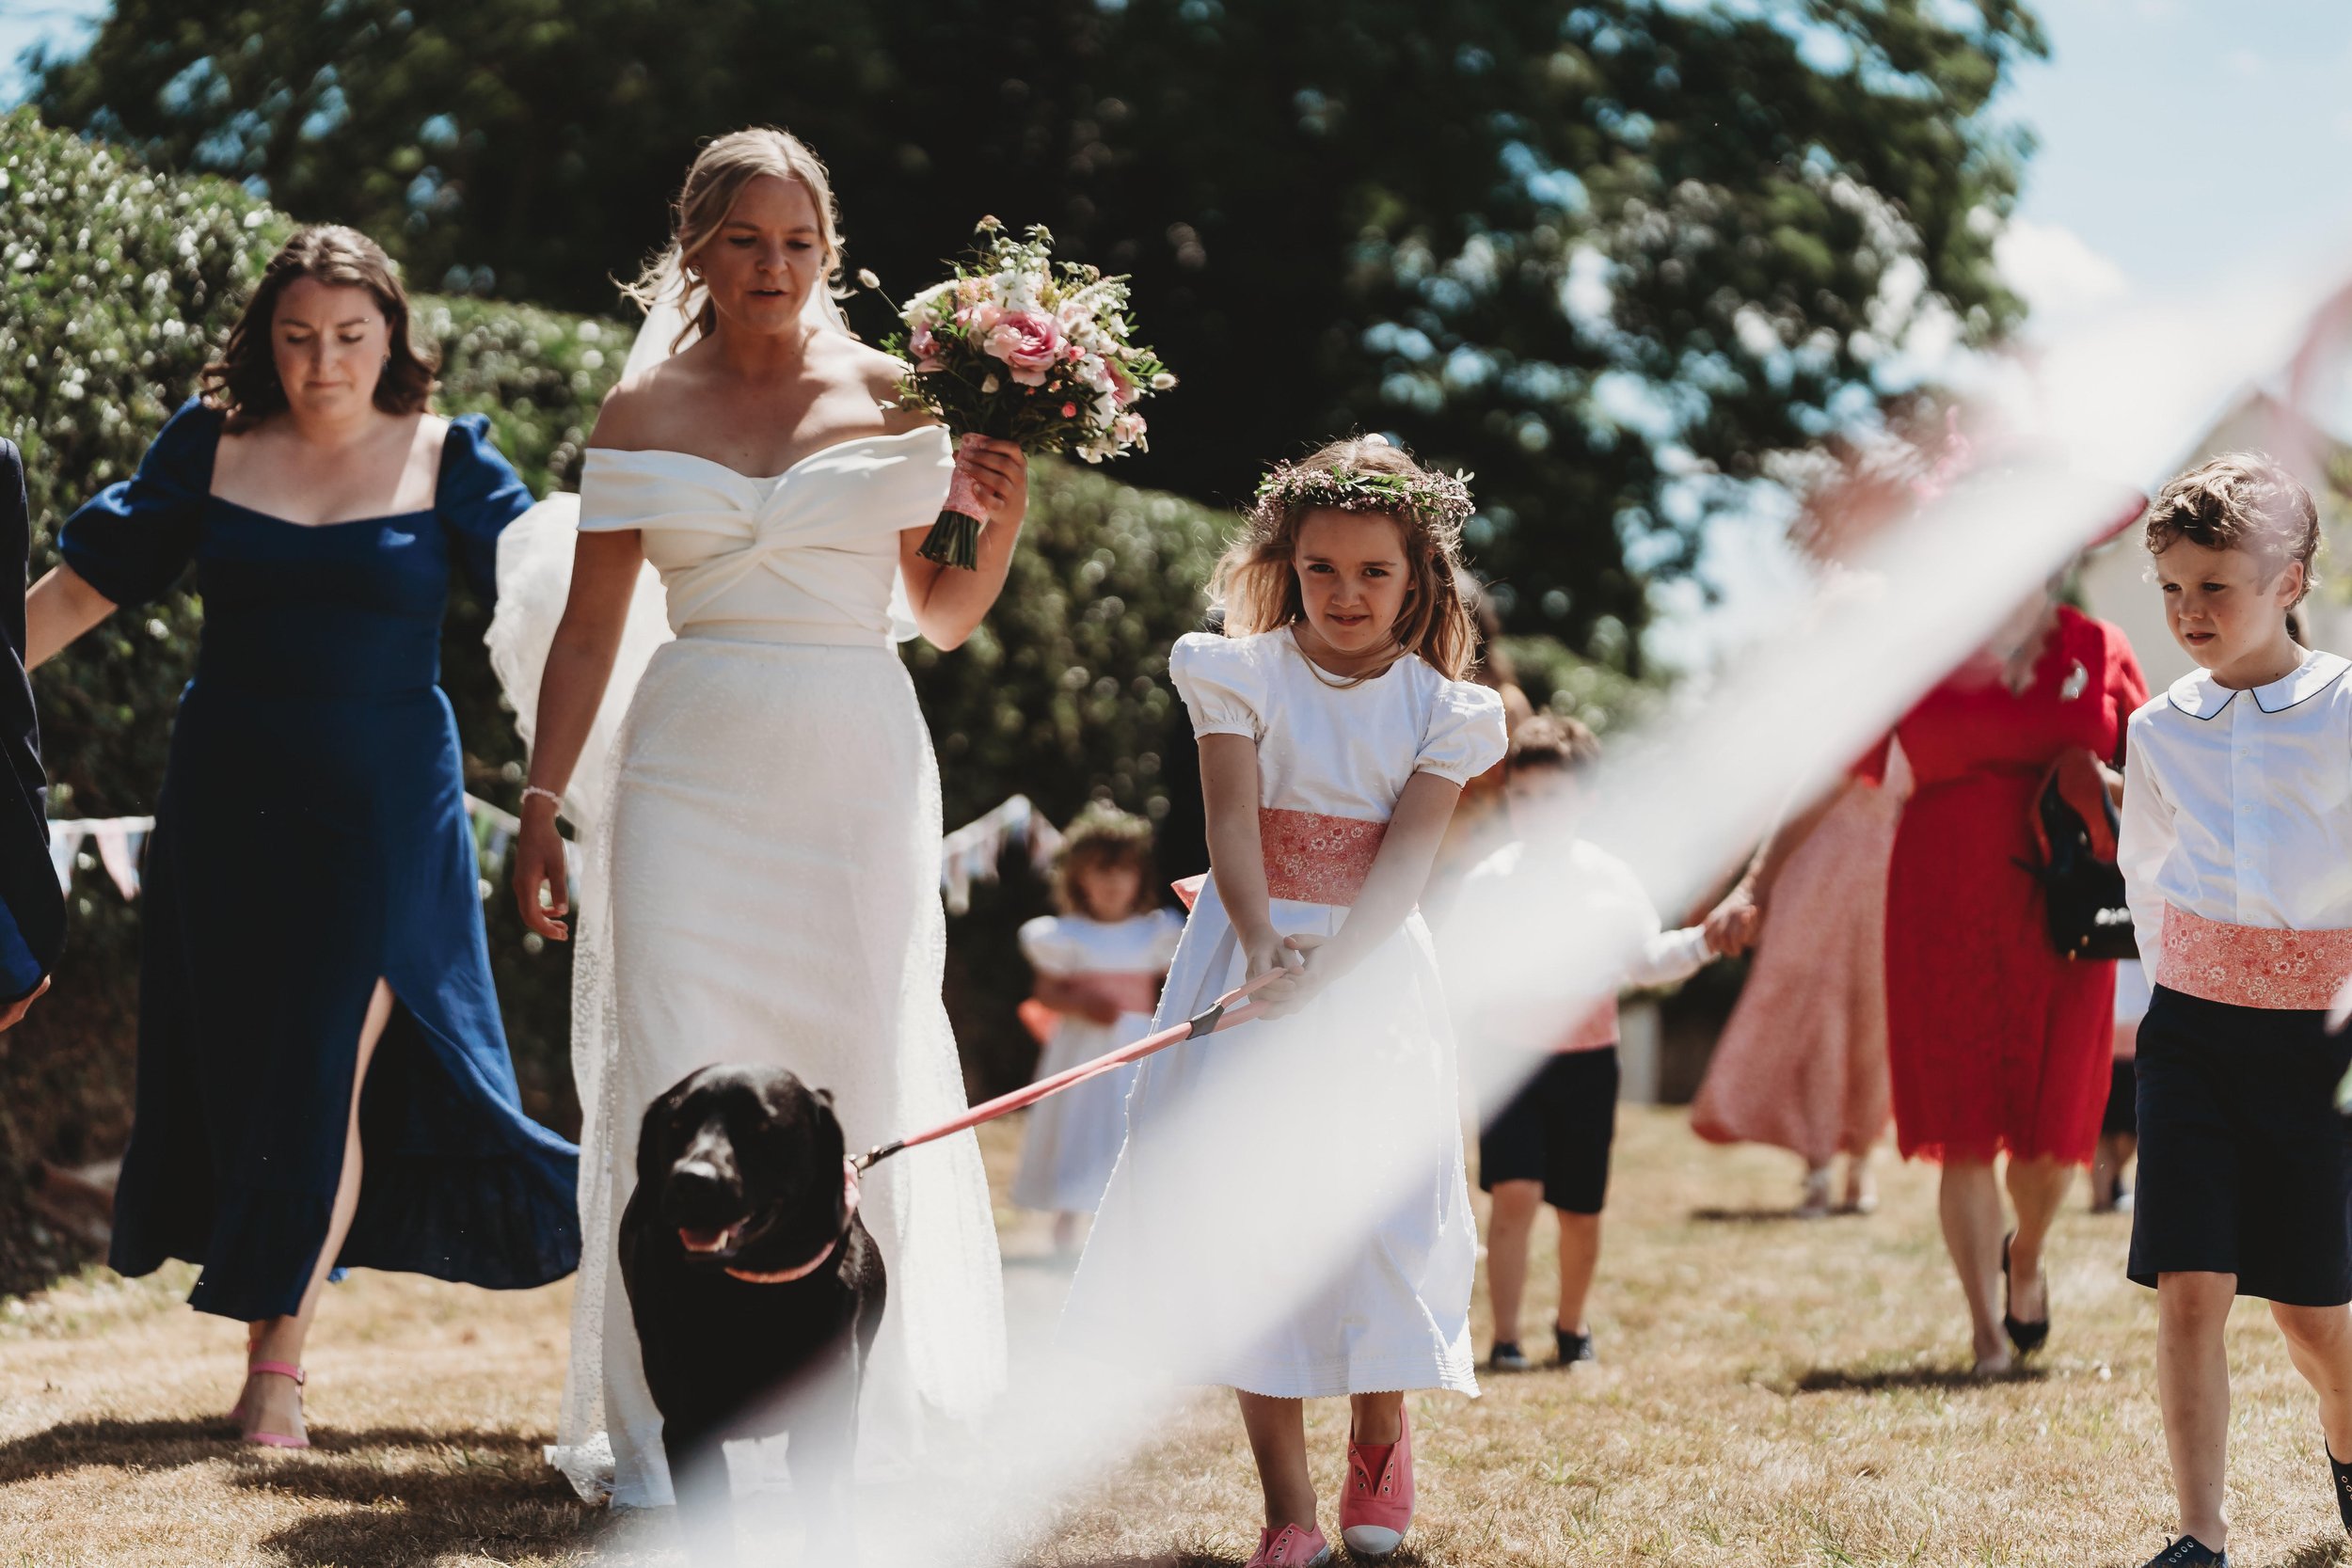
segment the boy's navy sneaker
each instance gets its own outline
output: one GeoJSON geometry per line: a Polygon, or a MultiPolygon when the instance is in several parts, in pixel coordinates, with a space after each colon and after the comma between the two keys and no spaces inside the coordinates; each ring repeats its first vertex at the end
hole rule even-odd
{"type": "Polygon", "coordinates": [[[2227,1552],[2215,1552],[2191,1536],[2184,1534],[2145,1564],[2143,1568],[2228,1568],[2227,1552]]]}
{"type": "Polygon", "coordinates": [[[1565,1368],[1579,1362],[1589,1362],[1597,1360],[1591,1336],[1555,1327],[1558,1365],[1565,1368]]]}
{"type": "Polygon", "coordinates": [[[1488,1363],[1488,1370],[1499,1372],[1517,1372],[1530,1370],[1533,1364],[1517,1341],[1496,1341],[1491,1349],[1488,1363]]]}

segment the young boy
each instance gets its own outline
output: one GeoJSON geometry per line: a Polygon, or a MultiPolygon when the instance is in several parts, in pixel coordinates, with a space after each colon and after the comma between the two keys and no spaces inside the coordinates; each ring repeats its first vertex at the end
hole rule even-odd
{"type": "Polygon", "coordinates": [[[2200,667],[2130,719],[2119,858],[2153,997],[2137,1036],[2138,1175],[2128,1275],[2158,1291],[2157,1380],[2182,1529],[2150,1568],[2226,1564],[2225,1461],[2230,1386],[2223,1327],[2237,1294],[2266,1298],[2296,1366],[2315,1391],[2336,1500],[2352,1530],[2352,1140],[2333,1105],[2333,1088],[2352,1056],[2352,1041],[2327,1034],[2325,1009],[2352,966],[2352,663],[2296,644],[2287,617],[2310,589],[2319,530],[2312,497],[2267,458],[2231,454],[2168,483],[2147,513],[2146,536],[2174,638],[2200,667]]]}
{"type": "Polygon", "coordinates": [[[1470,1045],[1490,1084],[1509,1083],[1517,1091],[1487,1122],[1480,1142],[1479,1181],[1493,1199],[1486,1239],[1488,1284],[1496,1333],[1488,1365],[1495,1371],[1526,1370],[1532,1364],[1518,1341],[1533,1224],[1544,1203],[1558,1211],[1560,1291],[1554,1328],[1559,1366],[1595,1359],[1585,1307],[1597,1264],[1619,1081],[1616,988],[1665,984],[1687,977],[1714,957],[1700,927],[1666,932],[1649,896],[1628,866],[1574,833],[1582,810],[1581,774],[1599,757],[1597,739],[1577,721],[1537,715],[1517,726],[1506,757],[1505,804],[1516,840],[1476,865],[1464,884],[1454,935],[1458,968],[1467,972],[1497,952],[1527,954],[1531,937],[1545,945],[1538,962],[1605,953],[1613,979],[1567,990],[1523,973],[1459,975],[1470,1045]]]}

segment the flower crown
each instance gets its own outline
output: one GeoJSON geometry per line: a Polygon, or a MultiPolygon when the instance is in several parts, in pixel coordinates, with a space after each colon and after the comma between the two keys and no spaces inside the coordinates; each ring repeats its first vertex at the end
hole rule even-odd
{"type": "Polygon", "coordinates": [[[1408,512],[1447,536],[1456,535],[1474,509],[1467,472],[1419,471],[1403,473],[1354,468],[1309,468],[1288,462],[1278,465],[1261,483],[1256,493],[1256,510],[1268,521],[1321,506],[1351,512],[1408,512]]]}

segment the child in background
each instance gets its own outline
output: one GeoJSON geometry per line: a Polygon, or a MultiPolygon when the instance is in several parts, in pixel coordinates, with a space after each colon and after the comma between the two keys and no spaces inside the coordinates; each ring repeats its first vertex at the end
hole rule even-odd
{"type": "Polygon", "coordinates": [[[1145,1061],[1128,1104],[1128,1139],[1073,1287],[1063,1338],[1091,1354],[1235,1391],[1261,1480],[1264,1524],[1248,1568],[1304,1568],[1330,1560],[1308,1458],[1303,1401],[1345,1396],[1352,1404],[1341,1532],[1355,1558],[1387,1556],[1410,1526],[1415,1484],[1405,1390],[1477,1391],[1469,1328],[1476,1239],[1463,1166],[1453,1038],[1429,931],[1416,909],[1462,787],[1503,754],[1502,699],[1464,678],[1472,633],[1454,573],[1470,498],[1460,479],[1422,469],[1398,447],[1369,436],[1335,443],[1267,477],[1245,531],[1220,563],[1214,590],[1226,610],[1225,635],[1184,637],[1168,665],[1198,734],[1212,868],[1188,920],[1161,1005],[1162,1026],[1193,1015],[1245,979],[1267,976],[1264,1018],[1172,1048],[1145,1061]]]}
{"type": "MultiPolygon", "coordinates": [[[[1021,927],[1019,944],[1037,975],[1033,998],[1021,1011],[1042,1047],[1036,1077],[1044,1078],[1128,1044],[1146,1034],[1184,923],[1180,914],[1159,906],[1150,824],[1140,816],[1093,804],[1070,824],[1056,869],[1053,895],[1060,914],[1038,917],[1021,927]]],[[[1074,1252],[1081,1224],[1098,1207],[1125,1135],[1125,1101],[1136,1073],[1132,1067],[1101,1074],[1040,1102],[1030,1110],[1011,1197],[1019,1207],[1055,1212],[1054,1245],[1058,1254],[1074,1252]]]]}
{"type": "Polygon", "coordinates": [[[2334,1102],[2352,1040],[2328,1033],[2326,1008],[2352,970],[2352,682],[2346,658],[2297,645],[2287,615],[2309,590],[2320,533],[2311,494],[2266,457],[2221,456],[2167,483],[2146,515],[2146,536],[2173,636],[2200,667],[2130,717],[2118,858],[2153,994],[2137,1037],[2138,1168],[2128,1275],[2157,1291],[2157,1382],[2182,1531],[2150,1568],[2226,1565],[2225,1479],[2231,1386],[2225,1328],[2235,1296],[2265,1297],[2296,1369],[2316,1391],[2331,1490],[2351,1531],[2352,1402],[2352,1137],[2334,1102]]]}
{"type": "Polygon", "coordinates": [[[1625,863],[1575,833],[1584,807],[1582,776],[1599,757],[1599,742],[1581,722],[1545,715],[1525,721],[1512,733],[1504,796],[1516,841],[1496,851],[1470,873],[1448,943],[1454,994],[1461,997],[1484,1087],[1505,1099],[1480,1136],[1480,1186],[1492,1196],[1486,1262],[1496,1335],[1488,1364],[1497,1372],[1530,1369],[1518,1337],[1532,1231],[1541,1205],[1558,1212],[1560,1291],[1554,1332],[1559,1367],[1595,1359],[1586,1307],[1597,1262],[1619,1084],[1617,990],[1686,979],[1716,955],[1700,927],[1668,932],[1642,883],[1625,863]],[[1528,931],[1555,953],[1565,973],[1558,986],[1479,971],[1517,948],[1524,957],[1528,931]],[[1605,975],[1576,973],[1579,959],[1605,964],[1605,975]],[[1520,930],[1517,943],[1504,939],[1501,925],[1520,930]]]}
{"type": "Polygon", "coordinates": [[[2138,1026],[2150,1005],[2151,990],[2144,965],[2134,959],[2117,962],[2111,1086],[2090,1174],[2090,1207],[2093,1213],[2130,1212],[2134,1201],[2124,1173],[2137,1152],[2137,1088],[2136,1055],[2138,1026]]]}

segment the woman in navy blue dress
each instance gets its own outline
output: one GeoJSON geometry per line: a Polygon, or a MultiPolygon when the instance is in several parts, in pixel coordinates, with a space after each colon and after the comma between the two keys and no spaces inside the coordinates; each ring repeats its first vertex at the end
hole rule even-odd
{"type": "Polygon", "coordinates": [[[201,1265],[191,1306],[248,1323],[248,1375],[235,1413],[248,1440],[305,1447],[299,1391],[302,1347],[329,1270],[354,1266],[412,1272],[494,1288],[531,1288],[568,1274],[579,1259],[575,1148],[523,1115],[493,990],[453,711],[437,684],[440,628],[452,560],[491,592],[498,534],[532,499],[475,415],[444,421],[426,411],[434,380],[407,341],[406,302],[381,249],[349,229],[300,232],[272,261],[204,388],[165,425],[133,477],[76,511],[59,538],[63,562],[30,594],[27,661],[35,664],[121,606],[156,599],[194,562],[206,615],[195,675],[183,695],[147,856],[136,1117],[118,1191],[112,1265],[138,1275],[175,1257],[201,1265]]]}

